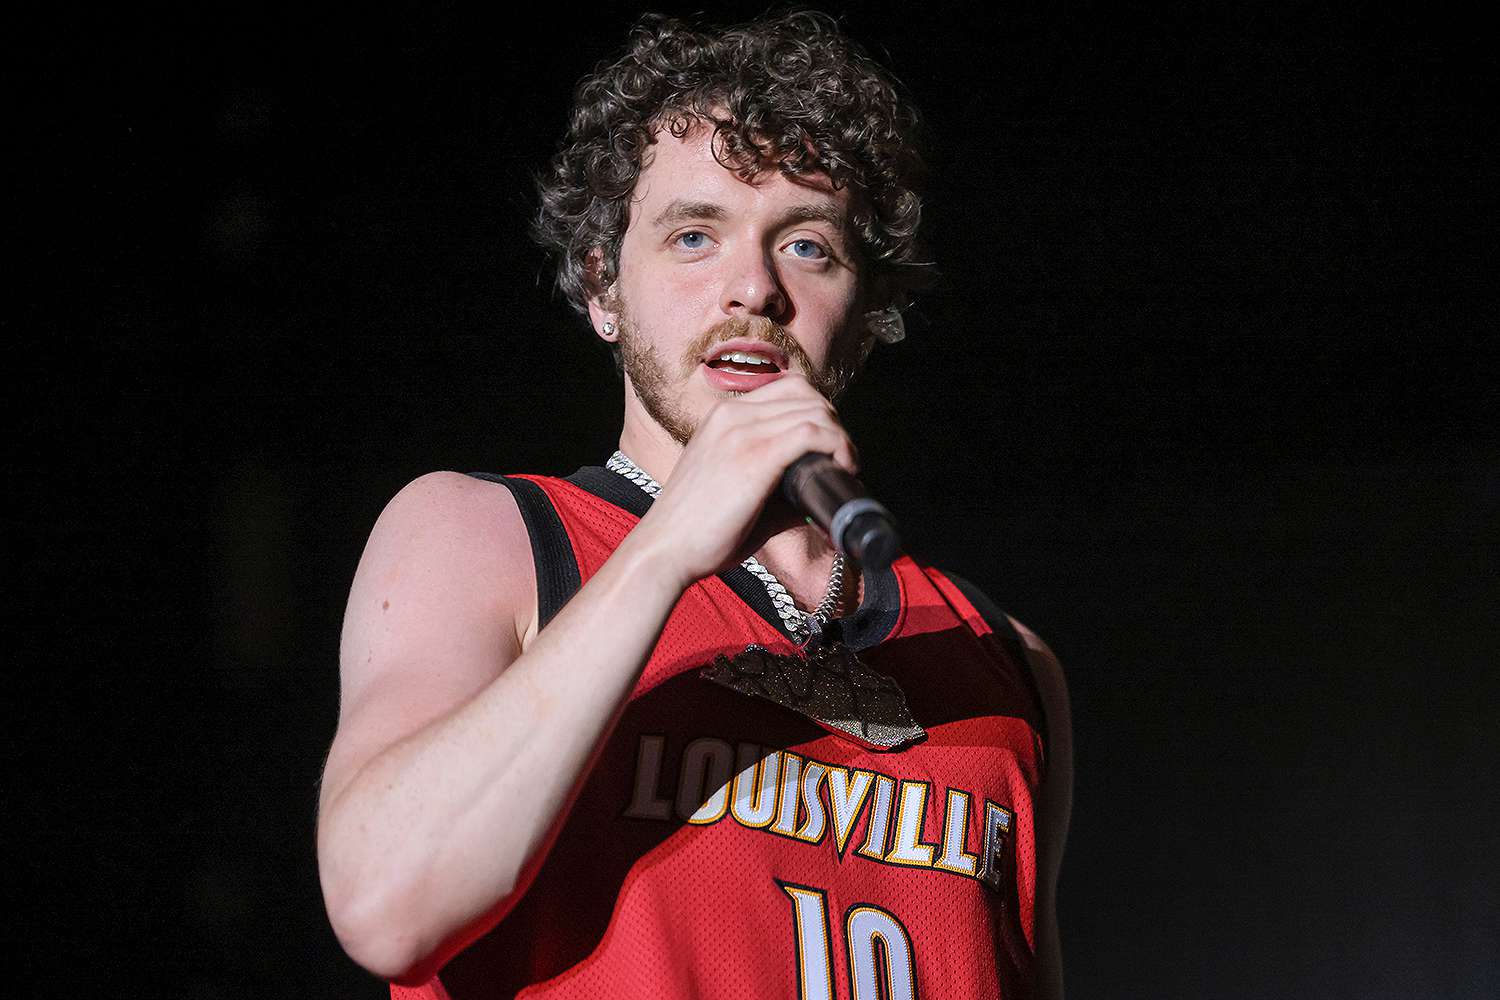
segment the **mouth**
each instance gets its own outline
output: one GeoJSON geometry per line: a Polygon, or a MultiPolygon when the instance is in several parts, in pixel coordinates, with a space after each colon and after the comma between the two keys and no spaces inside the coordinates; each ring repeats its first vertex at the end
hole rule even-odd
{"type": "Polygon", "coordinates": [[[706,379],[715,388],[736,392],[752,391],[781,377],[788,369],[788,360],[784,352],[764,342],[744,340],[726,342],[712,346],[700,363],[706,379]]]}

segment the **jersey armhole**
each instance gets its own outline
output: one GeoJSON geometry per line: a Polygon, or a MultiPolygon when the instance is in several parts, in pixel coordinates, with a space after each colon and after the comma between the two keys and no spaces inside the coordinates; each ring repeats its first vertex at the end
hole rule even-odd
{"type": "Polygon", "coordinates": [[[536,578],[538,609],[538,630],[546,626],[580,588],[580,574],[576,556],[565,528],[552,502],[540,485],[528,479],[471,471],[470,477],[499,484],[509,489],[517,504],[530,539],[536,578]]]}
{"type": "Polygon", "coordinates": [[[966,601],[982,624],[994,632],[1008,653],[1015,657],[1037,706],[1042,727],[1041,739],[1042,781],[1033,815],[1036,826],[1036,891],[1033,914],[1034,946],[1039,974],[1039,996],[1063,998],[1062,962],[1056,915],[1056,886],[1070,817],[1073,780],[1073,758],[1070,712],[1065,682],[1055,660],[1042,655],[1033,661],[1013,619],[1000,610],[979,588],[956,574],[930,571],[945,597],[953,602],[973,628],[974,623],[961,608],[966,601]]]}
{"type": "Polygon", "coordinates": [[[976,585],[955,573],[945,570],[929,569],[930,573],[941,592],[952,603],[977,635],[993,633],[1005,652],[1019,667],[1027,685],[1028,692],[1037,708],[1041,727],[1040,737],[1044,748],[1048,746],[1048,722],[1045,702],[1033,663],[1027,653],[1025,644],[1009,615],[1004,612],[976,585]]]}

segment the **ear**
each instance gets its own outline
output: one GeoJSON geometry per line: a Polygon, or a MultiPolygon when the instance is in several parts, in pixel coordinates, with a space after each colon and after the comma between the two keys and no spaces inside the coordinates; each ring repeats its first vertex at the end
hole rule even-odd
{"type": "Polygon", "coordinates": [[[585,265],[589,290],[588,309],[591,323],[597,335],[607,342],[613,343],[619,340],[619,325],[618,304],[614,285],[603,283],[603,248],[596,247],[588,252],[585,265]]]}
{"type": "Polygon", "coordinates": [[[618,318],[615,312],[604,307],[598,296],[589,299],[588,308],[591,324],[598,336],[606,342],[615,343],[619,338],[618,318]]]}
{"type": "Polygon", "coordinates": [[[887,343],[896,343],[905,338],[905,329],[897,299],[897,287],[892,275],[884,274],[874,279],[866,299],[866,310],[863,317],[865,328],[861,335],[863,353],[867,355],[876,341],[887,343]]]}

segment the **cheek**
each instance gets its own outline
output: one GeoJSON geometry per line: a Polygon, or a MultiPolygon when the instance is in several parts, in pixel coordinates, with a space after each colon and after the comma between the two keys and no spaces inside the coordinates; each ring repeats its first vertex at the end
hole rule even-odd
{"type": "Polygon", "coordinates": [[[716,300],[706,299],[703,291],[695,283],[684,281],[675,275],[659,273],[650,277],[641,274],[640,280],[625,283],[624,291],[628,298],[631,320],[640,334],[654,345],[664,363],[669,363],[675,373],[678,360],[714,320],[711,307],[716,300]]]}
{"type": "Polygon", "coordinates": [[[699,297],[692,286],[670,279],[662,279],[638,289],[631,302],[636,305],[636,319],[663,339],[670,340],[698,313],[699,297]]]}
{"type": "Polygon", "coordinates": [[[718,299],[707,283],[682,273],[669,270],[642,281],[631,291],[633,304],[637,303],[637,321],[655,326],[657,334],[666,340],[687,339],[697,334],[705,322],[711,321],[718,299]]]}
{"type": "Polygon", "coordinates": [[[858,297],[854,288],[833,288],[824,286],[806,290],[800,300],[799,310],[805,322],[828,332],[826,338],[818,338],[829,344],[829,351],[835,350],[833,345],[850,337],[858,319],[858,297]]]}

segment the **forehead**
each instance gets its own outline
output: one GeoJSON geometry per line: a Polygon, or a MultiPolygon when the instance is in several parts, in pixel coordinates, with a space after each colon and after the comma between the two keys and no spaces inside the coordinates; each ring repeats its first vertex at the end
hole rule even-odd
{"type": "Polygon", "coordinates": [[[712,127],[698,125],[679,138],[663,128],[656,133],[631,198],[630,228],[650,223],[671,204],[685,202],[718,205],[732,215],[779,215],[790,209],[814,209],[801,215],[819,215],[847,226],[850,198],[848,188],[835,188],[829,176],[820,172],[796,176],[782,172],[773,161],[763,161],[762,168],[748,178],[719,162],[714,155],[712,127]]]}

